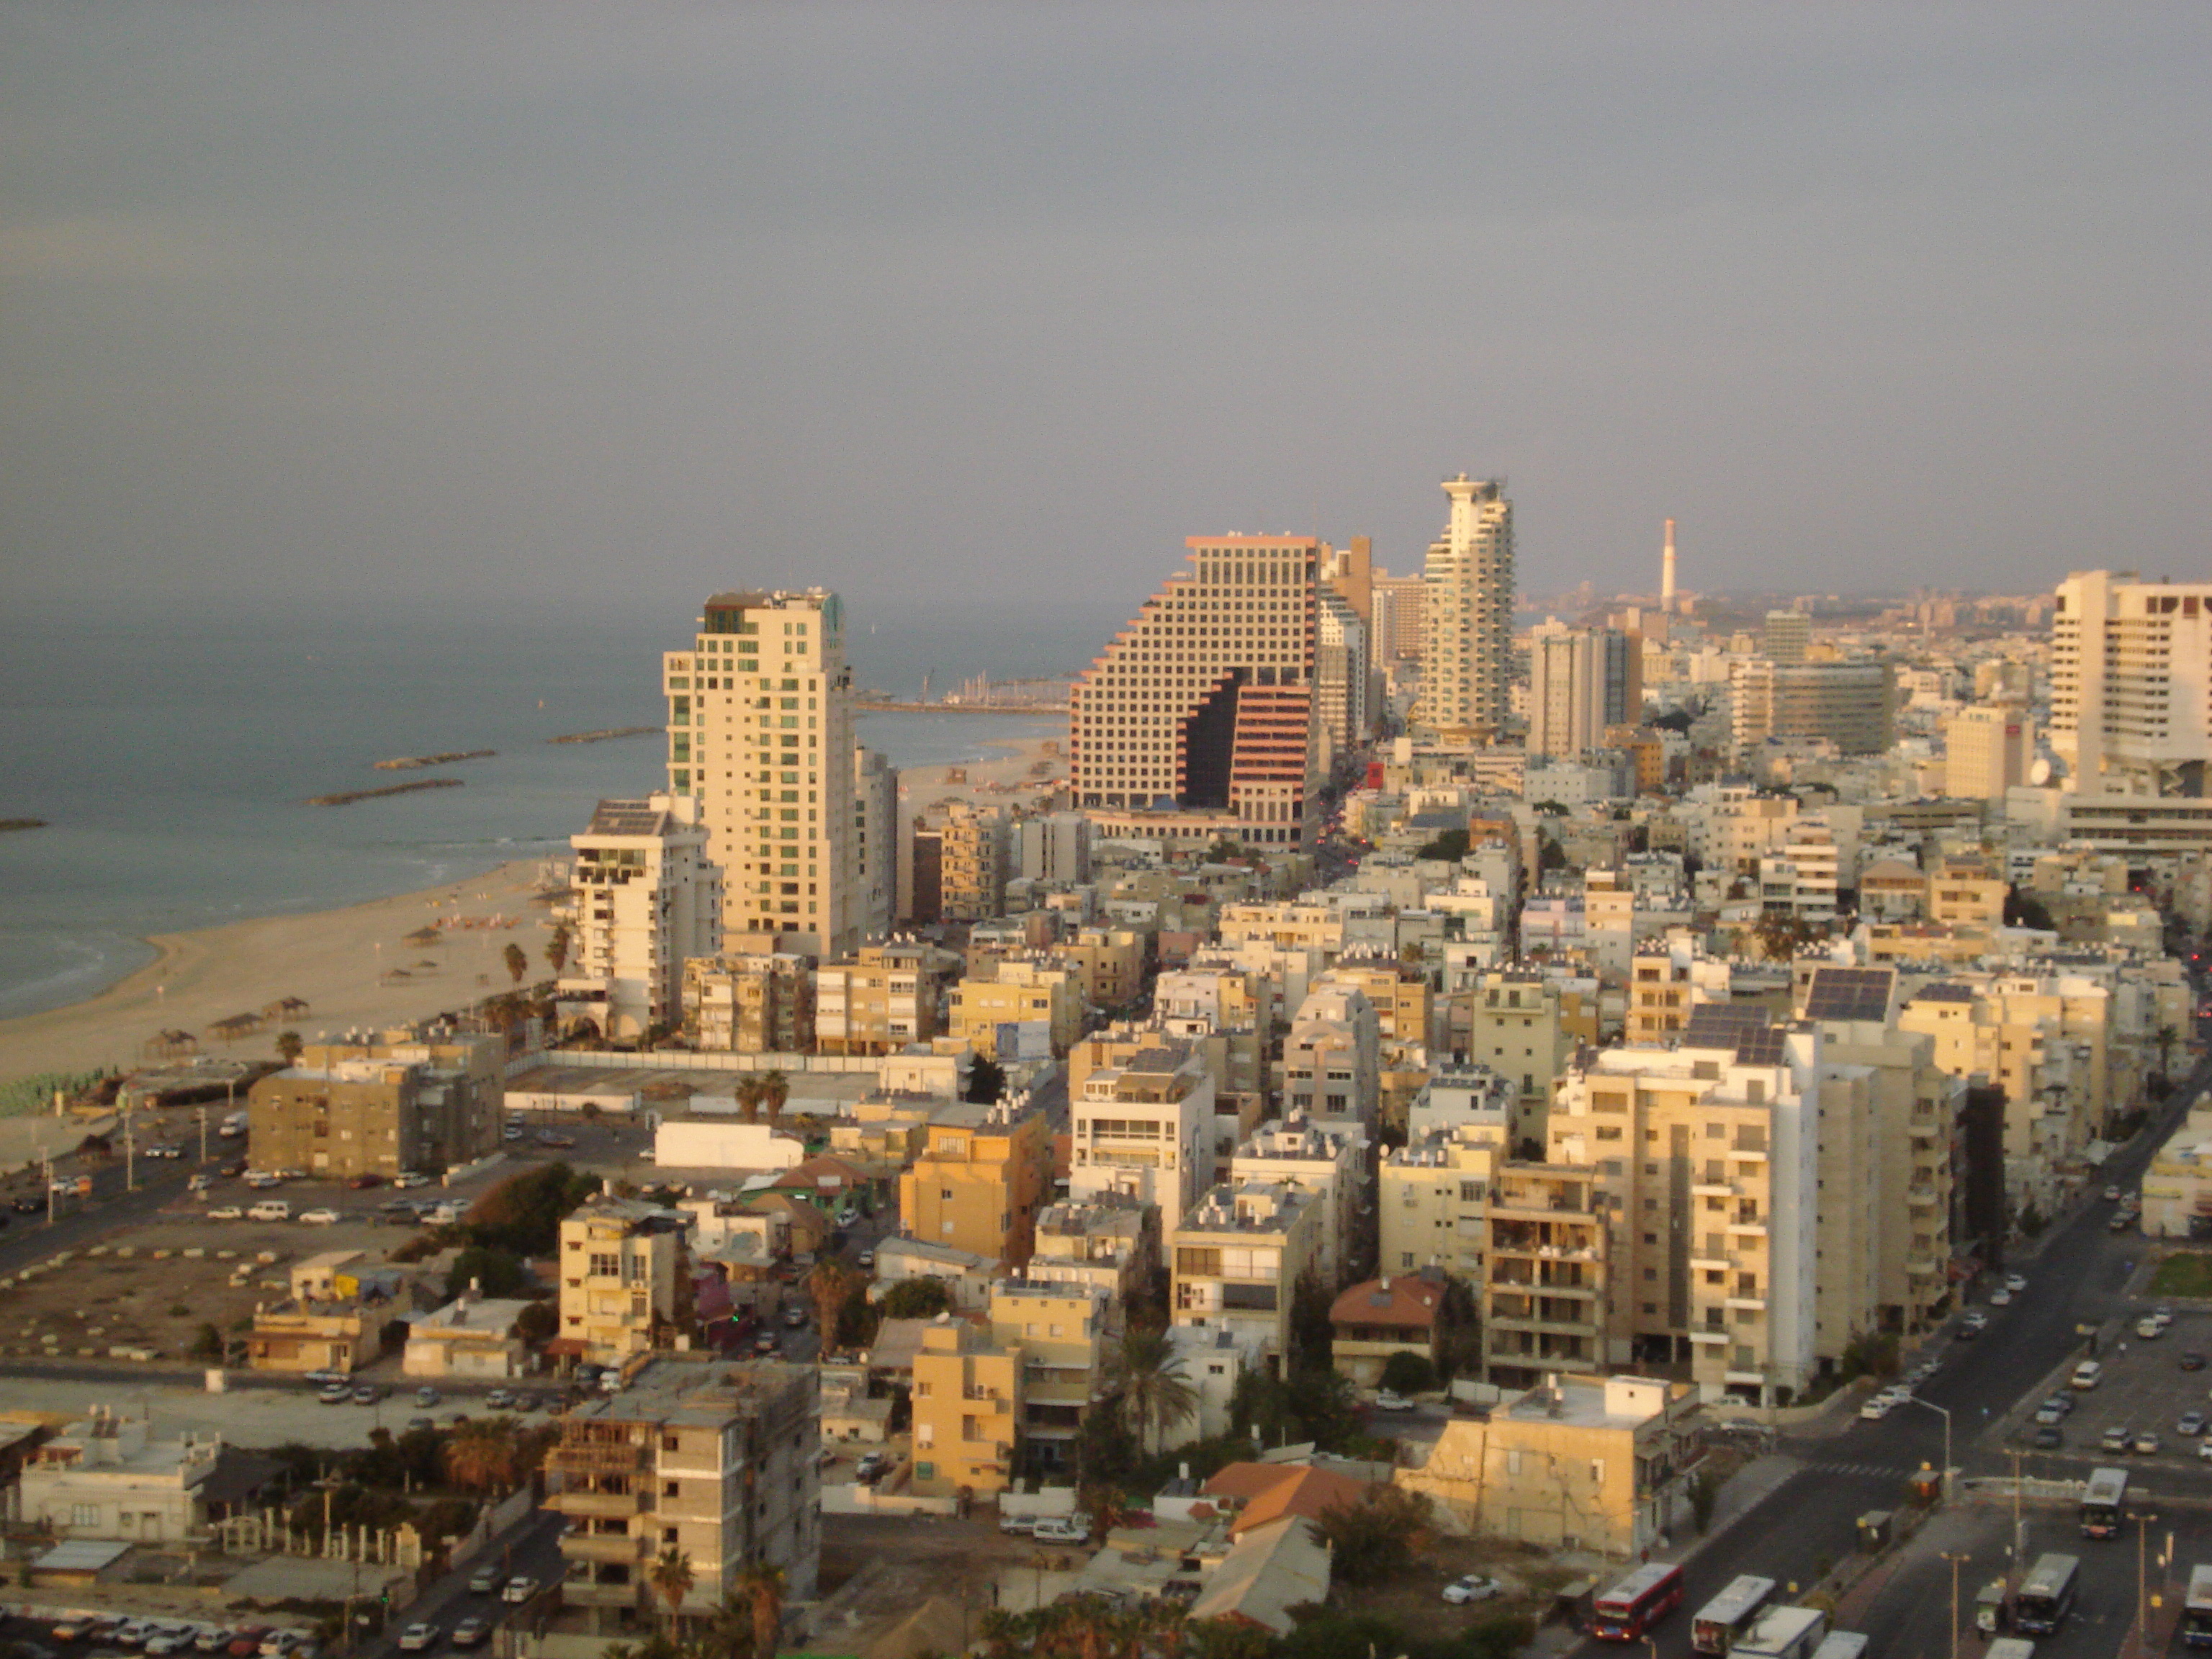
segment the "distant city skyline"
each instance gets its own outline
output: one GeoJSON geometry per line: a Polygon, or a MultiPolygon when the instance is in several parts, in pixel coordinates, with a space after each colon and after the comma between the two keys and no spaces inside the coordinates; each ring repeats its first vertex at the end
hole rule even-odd
{"type": "Polygon", "coordinates": [[[1191,535],[1370,536],[1376,565],[1408,573],[1441,529],[1438,479],[1500,478],[1515,501],[1522,591],[1656,589],[1662,520],[1676,519],[1684,592],[1936,586],[2036,591],[2089,564],[2187,575],[2203,567],[2203,271],[2212,262],[2212,14],[2201,6],[1309,6],[1003,9],[975,6],[441,9],[345,0],[322,7],[10,9],[0,20],[11,190],[0,216],[0,365],[12,392],[0,424],[0,559],[19,598],[205,604],[500,596],[550,608],[619,600],[665,614],[718,587],[798,580],[878,607],[938,600],[1127,610],[1191,535]]]}

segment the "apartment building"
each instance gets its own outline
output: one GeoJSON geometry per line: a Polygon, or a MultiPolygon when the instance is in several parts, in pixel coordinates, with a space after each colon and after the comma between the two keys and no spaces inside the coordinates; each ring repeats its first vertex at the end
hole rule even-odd
{"type": "Polygon", "coordinates": [[[908,1490],[923,1497],[992,1497],[1011,1485],[1018,1467],[1028,1382],[1024,1347],[1018,1342],[1000,1340],[986,1329],[942,1314],[922,1328],[921,1345],[914,1355],[911,1391],[913,1474],[908,1490]]]}
{"type": "Polygon", "coordinates": [[[1512,507],[1498,481],[1471,481],[1463,474],[1443,484],[1450,505],[1445,532],[1427,550],[1421,687],[1415,718],[1449,743],[1492,742],[1504,729],[1510,710],[1512,617],[1516,590],[1512,507]]]}
{"type": "Polygon", "coordinates": [[[496,1148],[504,1101],[503,1044],[495,1036],[461,1036],[416,1040],[402,1033],[361,1043],[308,1043],[294,1066],[255,1082],[247,1102],[251,1153],[256,1169],[300,1169],[329,1180],[374,1174],[386,1179],[404,1170],[428,1171],[472,1160],[496,1148]]]}
{"type": "Polygon", "coordinates": [[[1005,807],[978,807],[957,799],[941,805],[929,832],[936,837],[938,907],[935,920],[972,922],[1003,915],[1012,846],[1011,815],[1005,807]]]}
{"type": "Polygon", "coordinates": [[[1050,1194],[1052,1154],[1046,1114],[1040,1109],[1015,1117],[1012,1105],[1001,1103],[979,1124],[932,1122],[915,1162],[899,1177],[899,1214],[902,1226],[916,1241],[950,1247],[1015,1268],[1027,1262],[1033,1252],[1036,1220],[1050,1194]]]}
{"type": "Polygon", "coordinates": [[[1127,1194],[1109,1193],[1047,1205],[1037,1218],[1033,1254],[1024,1272],[1030,1281],[1084,1285],[1106,1295],[1109,1323],[1115,1322],[1132,1297],[1145,1290],[1160,1258],[1159,1213],[1156,1206],[1127,1194]]]}
{"type": "Polygon", "coordinates": [[[1433,1267],[1474,1287],[1486,1279],[1489,1195],[1500,1168],[1510,1154],[1501,1129],[1464,1124],[1415,1133],[1406,1146],[1385,1151],[1377,1167],[1378,1268],[1392,1275],[1416,1273],[1433,1267]]]}
{"type": "Polygon", "coordinates": [[[700,803],[690,796],[657,794],[641,800],[601,800],[586,830],[573,836],[572,896],[565,914],[573,928],[570,953],[556,984],[556,1011],[564,1032],[586,1022],[604,1037],[635,1037],[654,1027],[672,1029],[680,1021],[685,962],[714,951],[722,930],[722,872],[707,858],[708,830],[699,818],[700,803]]]}
{"type": "Polygon", "coordinates": [[[562,1601],[567,1608],[584,1610],[594,1634],[610,1635],[664,1618],[668,1607],[647,1577],[653,1560],[668,1550],[687,1558],[694,1577],[678,1609],[685,1619],[709,1617],[738,1590],[738,1574],[755,1565],[781,1571],[788,1601],[810,1601],[815,1595],[820,1555],[820,1399],[815,1367],[770,1360],[739,1364],[687,1352],[659,1356],[629,1377],[619,1395],[585,1401],[562,1416],[544,1460],[544,1510],[563,1516],[562,1601]]]}
{"type": "Polygon", "coordinates": [[[1368,625],[1352,604],[1326,584],[1316,592],[1316,672],[1317,735],[1325,737],[1330,750],[1341,753],[1362,744],[1370,728],[1370,646],[1368,625]]]}
{"type": "Polygon", "coordinates": [[[1595,980],[1577,980],[1515,969],[1487,971],[1465,989],[1446,998],[1449,1048],[1455,1057],[1511,1080],[1520,1096],[1516,1134],[1541,1138],[1543,1115],[1559,1073],[1578,1046],[1595,1044],[1598,1036],[1598,988],[1595,980]]]}
{"type": "Polygon", "coordinates": [[[1604,746],[1611,728],[1635,725],[1642,717],[1642,640],[1639,635],[1612,628],[1571,628],[1553,619],[1533,629],[1529,640],[1530,678],[1526,747],[1529,757],[1573,760],[1588,750],[1604,746]]]}
{"type": "Polygon", "coordinates": [[[1362,1136],[1344,1127],[1317,1127],[1297,1114],[1262,1125],[1233,1153],[1227,1178],[1231,1187],[1253,1183],[1287,1185],[1308,1194],[1315,1202],[1316,1212],[1314,1267],[1324,1289],[1333,1289],[1366,1265],[1358,1216],[1369,1200],[1368,1143],[1362,1136]]]}
{"type": "Polygon", "coordinates": [[[908,940],[864,946],[852,960],[824,963],[817,972],[815,1018],[817,1048],[822,1054],[839,1055],[884,1055],[932,1038],[939,1032],[940,987],[945,975],[958,966],[958,957],[932,945],[908,940]]]}
{"type": "Polygon", "coordinates": [[[1000,1054],[1001,1027],[1038,1027],[1052,1056],[1063,1058],[1082,1033],[1085,1017],[1085,978],[1080,968],[1048,956],[1030,958],[1010,957],[999,962],[991,978],[964,977],[951,990],[946,1002],[947,1035],[968,1043],[977,1054],[994,1059],[1013,1057],[1000,1054]]]}
{"type": "Polygon", "coordinates": [[[1091,882],[1091,821],[1079,811],[1039,813],[1022,819],[1018,825],[1018,874],[1031,881],[1079,885],[1091,882]]]}
{"type": "Polygon", "coordinates": [[[1018,1350],[1023,1376],[1018,1430],[1020,1464],[1032,1476],[1072,1471],[1077,1464],[1076,1443],[1082,1421],[1106,1383],[1105,1362],[1110,1300],[1101,1287],[1063,1279],[1041,1280],[1032,1276],[994,1284],[988,1308],[988,1331],[994,1343],[1018,1350]]]}
{"type": "Polygon", "coordinates": [[[1243,1350],[1260,1356],[1279,1374],[1290,1352],[1291,1305],[1298,1281],[1312,1270],[1318,1245],[1319,1216],[1316,1201],[1298,1189],[1280,1184],[1247,1182],[1215,1186],[1169,1230],[1173,1324],[1227,1331],[1243,1350]]]}
{"type": "Polygon", "coordinates": [[[858,847],[850,673],[846,662],[843,608],[836,594],[817,589],[719,592],[707,600],[691,648],[664,653],[663,682],[668,705],[668,793],[692,799],[708,836],[707,855],[723,874],[723,943],[735,951],[787,947],[820,960],[848,956],[860,944],[864,883],[858,847]]]}
{"type": "Polygon", "coordinates": [[[1322,983],[1308,994],[1294,1016],[1283,1048],[1282,1113],[1316,1120],[1351,1120],[1372,1131],[1379,1115],[1381,1060],[1380,1024],[1374,1008],[1362,992],[1353,987],[1322,983]]]}
{"type": "Polygon", "coordinates": [[[1135,1004],[1142,992],[1149,951],[1148,936],[1131,929],[1086,927],[1079,928],[1073,938],[1049,947],[1049,957],[1074,970],[1084,995],[1092,1007],[1103,1010],[1122,1009],[1135,1004]]]}
{"type": "Polygon", "coordinates": [[[2051,644],[2051,740],[2068,767],[2066,787],[2073,794],[2195,798],[2205,796],[2208,757],[2212,757],[2212,649],[2204,619],[2212,616],[2212,584],[2142,580],[2133,572],[2075,572],[2057,586],[2051,644]]]}
{"type": "Polygon", "coordinates": [[[695,957],[684,965],[682,1002],[686,1032],[700,1050],[744,1053],[812,1053],[817,1040],[814,966],[808,959],[786,951],[695,957]]]}
{"type": "Polygon", "coordinates": [[[1107,811],[1114,831],[1164,833],[1184,841],[1220,836],[1251,846],[1310,846],[1318,781],[1318,541],[1297,537],[1189,538],[1190,570],[1170,578],[1073,686],[1071,700],[1070,786],[1076,805],[1107,811]]]}
{"type": "Polygon", "coordinates": [[[860,939],[876,939],[888,936],[896,920],[898,893],[898,772],[882,754],[857,744],[854,750],[854,863],[857,872],[854,917],[860,939]]]}
{"type": "Polygon", "coordinates": [[[1214,1166],[1216,1087],[1201,1056],[1188,1046],[1142,1049],[1110,1066],[1092,1070],[1085,1077],[1071,1098],[1070,1198],[1079,1200],[1117,1193],[1158,1207],[1163,1229],[1171,1228],[1210,1183],[1214,1166]]]}
{"type": "Polygon", "coordinates": [[[2033,726],[2024,708],[2015,704],[1969,706],[1944,722],[1945,793],[1948,796],[2002,804],[2008,789],[2026,785],[2035,755],[2033,726]]]}
{"type": "Polygon", "coordinates": [[[1337,986],[1360,992],[1376,1012],[1379,1034],[1384,1043],[1408,1048],[1427,1048],[1436,1041],[1432,1028],[1436,995],[1426,974],[1398,960],[1395,955],[1362,949],[1344,951],[1315,983],[1318,985],[1337,986]]]}
{"type": "Polygon", "coordinates": [[[1424,654],[1427,589],[1424,575],[1390,576],[1380,568],[1374,572],[1370,583],[1373,607],[1373,653],[1376,663],[1393,665],[1420,663],[1424,654]]]}
{"type": "Polygon", "coordinates": [[[684,1217],[678,1212],[633,1200],[601,1196],[587,1200],[560,1224],[559,1290],[560,1334],[570,1352],[593,1363],[612,1364],[666,1345],[678,1317],[679,1289],[689,1295],[680,1272],[684,1255],[684,1217]]]}
{"type": "Polygon", "coordinates": [[[1407,1353],[1436,1367],[1443,1357],[1443,1339],[1445,1329],[1445,1276],[1439,1272],[1425,1274],[1385,1276],[1350,1285],[1336,1295],[1330,1310],[1333,1366],[1360,1387],[1377,1387],[1393,1356],[1407,1353]]]}

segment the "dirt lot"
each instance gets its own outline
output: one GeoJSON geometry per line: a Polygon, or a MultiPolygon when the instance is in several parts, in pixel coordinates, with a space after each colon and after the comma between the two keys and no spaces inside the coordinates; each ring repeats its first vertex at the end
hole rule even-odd
{"type": "Polygon", "coordinates": [[[1358,1590],[1339,1585],[1331,1596],[1351,1612],[1372,1613],[1387,1620],[1411,1638],[1443,1641],[1457,1635],[1473,1623],[1502,1613],[1523,1614],[1540,1620],[1556,1591],[1579,1574],[1555,1564],[1548,1553],[1511,1540],[1436,1537],[1415,1570],[1386,1585],[1358,1590]],[[1440,1592],[1448,1583],[1467,1573],[1480,1573],[1501,1581],[1506,1592],[1495,1601],[1456,1606],[1443,1601],[1440,1592]]]}

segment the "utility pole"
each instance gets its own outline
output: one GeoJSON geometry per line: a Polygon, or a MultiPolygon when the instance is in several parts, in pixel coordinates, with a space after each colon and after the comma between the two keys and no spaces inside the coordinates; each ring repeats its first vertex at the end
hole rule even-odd
{"type": "Polygon", "coordinates": [[[45,1179],[47,1214],[46,1218],[50,1229],[55,1221],[56,1195],[53,1189],[53,1167],[52,1157],[45,1147],[41,1146],[40,1152],[45,1179]]]}
{"type": "Polygon", "coordinates": [[[2024,1453],[2015,1447],[2008,1451],[2014,1465],[2013,1502],[2012,1577],[2015,1582],[2021,1570],[2023,1543],[2021,1505],[2021,1462],[2024,1453]]]}
{"type": "Polygon", "coordinates": [[[1941,1558],[1950,1564],[1951,1571],[1951,1588],[1949,1648],[1950,1659],[1959,1659],[1959,1594],[1960,1566],[1972,1558],[1968,1553],[1940,1552],[1941,1558]]]}
{"type": "Polygon", "coordinates": [[[124,1114],[124,1132],[126,1161],[126,1191],[135,1191],[135,1155],[134,1116],[127,1106],[124,1114]]]}
{"type": "Polygon", "coordinates": [[[2147,1574],[2148,1557],[2148,1540],[2150,1528],[2159,1518],[2155,1513],[2142,1513],[2133,1516],[2138,1528],[2138,1608],[2136,1635],[2136,1648],[2138,1656],[2147,1656],[2149,1650],[2148,1618],[2149,1608],[2147,1574]]]}
{"type": "Polygon", "coordinates": [[[203,1104],[197,1109],[199,1141],[199,1162],[204,1164],[208,1159],[207,1133],[207,1108],[203,1104]]]}

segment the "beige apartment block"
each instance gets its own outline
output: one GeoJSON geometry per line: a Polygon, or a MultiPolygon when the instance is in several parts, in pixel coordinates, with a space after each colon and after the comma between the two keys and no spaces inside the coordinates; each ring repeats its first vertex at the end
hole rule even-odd
{"type": "Polygon", "coordinates": [[[1382,1040],[1408,1048],[1432,1046],[1436,1040],[1432,1024],[1436,996],[1427,975],[1415,968],[1378,952],[1370,953],[1363,947],[1346,951],[1316,981],[1316,986],[1336,986],[1359,991],[1376,1012],[1382,1040]]]}
{"type": "Polygon", "coordinates": [[[1382,1271],[1395,1274],[1412,1273],[1434,1266],[1474,1287],[1484,1283],[1490,1190],[1508,1153],[1502,1131],[1462,1126],[1419,1134],[1407,1146],[1385,1152],[1377,1168],[1378,1264],[1382,1271]]]}
{"type": "Polygon", "coordinates": [[[604,1037],[631,1037],[680,1023],[685,962],[715,950],[722,930],[722,873],[705,855],[708,837],[697,799],[690,796],[659,794],[640,800],[601,800],[586,830],[571,836],[573,887],[565,915],[574,929],[569,956],[556,983],[556,1010],[564,1032],[586,1025],[604,1037]]]}
{"type": "Polygon", "coordinates": [[[1562,1067],[1580,1045],[1595,1045],[1598,1036],[1598,998],[1595,982],[1571,981],[1521,970],[1502,969],[1486,973],[1468,988],[1449,995],[1451,1053],[1468,1063],[1486,1066],[1512,1081],[1519,1091],[1521,1107],[1515,1133],[1541,1139],[1544,1113],[1562,1067]]]}
{"type": "Polygon", "coordinates": [[[1076,805],[1097,814],[1109,832],[1145,834],[1150,819],[1171,836],[1179,816],[1203,820],[1202,831],[1259,848],[1310,846],[1319,781],[1318,639],[1318,541],[1289,537],[1189,538],[1190,569],[1170,578],[1073,687],[1070,726],[1071,788],[1076,805]]]}
{"type": "Polygon", "coordinates": [[[739,1573],[755,1565],[781,1571],[790,1602],[813,1599],[820,1559],[819,1393],[815,1367],[770,1360],[737,1364],[690,1353],[659,1356],[630,1376],[619,1395],[580,1404],[562,1418],[544,1462],[544,1510],[563,1516],[562,1603],[585,1611],[595,1633],[609,1635],[665,1617],[667,1607],[648,1579],[653,1561],[669,1550],[688,1559],[694,1578],[679,1607],[684,1619],[708,1617],[737,1592],[739,1573]]]}
{"type": "Polygon", "coordinates": [[[899,1218],[912,1238],[961,1250],[1012,1268],[1025,1264],[1033,1252],[1036,1219],[1050,1195],[1051,1149],[1047,1115],[1040,1109],[1014,1119],[1004,1104],[994,1108],[982,1124],[931,1123],[921,1153],[899,1178],[899,1218]]]}
{"type": "Polygon", "coordinates": [[[1214,1082],[1201,1057],[1186,1044],[1139,1049],[1110,1067],[1090,1071],[1070,1097],[1069,1196],[1079,1200],[1116,1194],[1158,1207],[1163,1228],[1171,1228],[1210,1183],[1215,1163],[1213,1143],[1218,1124],[1214,1082]]]}
{"type": "Polygon", "coordinates": [[[1156,1206],[1131,1196],[1101,1193],[1084,1200],[1070,1200],[1048,1205],[1037,1218],[1034,1252],[1024,1272],[1029,1280],[1086,1286],[1106,1295],[1109,1322],[1116,1325],[1130,1298],[1144,1291],[1160,1261],[1159,1214],[1156,1206]]]}
{"type": "Polygon", "coordinates": [[[559,1285],[560,1337],[568,1352],[594,1363],[611,1364],[668,1345],[678,1313],[679,1272],[685,1246],[682,1214],[637,1200],[603,1196],[588,1200],[562,1220],[560,1226],[559,1285]]]}
{"type": "Polygon", "coordinates": [[[1279,1371],[1289,1352],[1291,1304],[1297,1283],[1313,1268],[1319,1231],[1317,1206],[1307,1194],[1286,1185],[1251,1182],[1216,1186],[1169,1231],[1174,1324],[1227,1331],[1247,1352],[1262,1354],[1279,1371]]]}
{"type": "Polygon", "coordinates": [[[807,958],[782,951],[696,957],[684,963],[682,997],[686,1030],[701,1050],[744,1053],[812,1053],[816,1041],[814,966],[807,958]]]}
{"type": "Polygon", "coordinates": [[[1524,1391],[1491,1413],[1487,1421],[1449,1419],[1422,1462],[1395,1471],[1395,1483],[1427,1497],[1448,1528],[1480,1536],[1512,1539],[1539,1548],[1580,1548],[1623,1559],[1638,1558],[1680,1529],[1684,1475],[1703,1455],[1701,1413],[1692,1385],[1628,1376],[1565,1375],[1524,1391]]]}
{"type": "Polygon", "coordinates": [[[991,979],[963,978],[952,989],[947,1001],[948,1035],[969,1043],[980,1054],[997,1060],[1001,1024],[1043,1025],[1052,1055],[1063,1058],[1083,1032],[1085,1004],[1081,969],[1048,957],[1003,959],[991,979]]]}
{"type": "Polygon", "coordinates": [[[1018,1468],[1027,1381],[1024,1347],[962,1321],[941,1315],[922,1328],[921,1346],[914,1356],[911,1392],[913,1474],[908,1489],[919,1497],[992,1496],[1009,1486],[1018,1468]]]}
{"type": "Polygon", "coordinates": [[[849,955],[859,945],[865,886],[857,849],[851,677],[845,657],[843,608],[836,594],[818,589],[722,592],[707,599],[692,648],[665,653],[662,676],[668,704],[668,793],[692,798],[709,836],[708,855],[722,872],[724,944],[735,951],[787,947],[823,960],[849,955]]]}
{"type": "Polygon", "coordinates": [[[1000,1279],[992,1288],[988,1310],[988,1331],[994,1342],[1019,1350],[1023,1375],[1018,1444],[1025,1472],[1043,1477],[1075,1469],[1076,1442],[1082,1421],[1106,1385],[1105,1362],[1110,1302],[1103,1289],[1067,1281],[1041,1281],[1032,1276],[1021,1279],[1000,1279]]]}
{"type": "Polygon", "coordinates": [[[2053,747],[2069,763],[2068,791],[2083,796],[2202,797],[2207,794],[2206,764],[2212,753],[2212,647],[2204,619],[2212,614],[2212,584],[2142,580],[2134,572],[2101,571],[2073,572],[2057,589],[2051,646],[2051,736],[2053,747]]]}
{"type": "Polygon", "coordinates": [[[2033,722],[2022,705],[2002,704],[1969,706],[1944,723],[1946,795],[2002,804],[2008,789],[2028,784],[2028,771],[2036,756],[2033,722]]]}
{"type": "Polygon", "coordinates": [[[2002,926],[2004,908],[2009,891],[2009,883],[1992,872],[1982,859],[1946,859],[1928,875],[1924,911],[1927,921],[1937,926],[1994,928],[2002,926]]]}
{"type": "Polygon", "coordinates": [[[1318,983],[1298,1006],[1284,1043],[1282,1107],[1285,1115],[1299,1115],[1313,1120],[1354,1121],[1371,1133],[1377,1122],[1380,1105],[1381,1043],[1379,1020],[1364,994],[1353,987],[1318,983]]]}
{"type": "MultiPolygon", "coordinates": [[[[1487,1262],[1480,1294],[1485,1379],[1503,1387],[1528,1387],[1549,1371],[1572,1366],[1606,1365],[1609,1353],[1610,1239],[1594,1169],[1580,1164],[1501,1162],[1493,1170],[1488,1192],[1480,1211],[1486,1232],[1475,1254],[1478,1267],[1487,1262]]],[[[1401,1194],[1416,1184],[1410,1180],[1400,1186],[1401,1194]]],[[[1462,1199],[1455,1217],[1466,1213],[1462,1199]]]]}
{"type": "Polygon", "coordinates": [[[1504,731],[1510,714],[1516,574],[1512,507],[1498,481],[1471,481],[1463,474],[1443,483],[1450,505],[1444,534],[1426,551],[1421,684],[1414,718],[1448,743],[1488,743],[1504,731]]]}
{"type": "Polygon", "coordinates": [[[1121,1009],[1136,1002],[1142,991],[1148,956],[1148,936],[1128,928],[1082,927],[1071,939],[1050,947],[1048,955],[1074,971],[1090,1005],[1103,1010],[1121,1009]]]}
{"type": "Polygon", "coordinates": [[[933,945],[896,942],[865,946],[853,960],[824,963],[817,972],[815,1019],[818,1051],[833,1055],[884,1055],[931,1039],[939,1032],[939,976],[958,959],[933,945]]]}
{"type": "Polygon", "coordinates": [[[1012,848],[1011,813],[1004,807],[979,808],[963,800],[946,801],[934,816],[939,858],[939,919],[949,921],[977,921],[1001,916],[1006,911],[1006,891],[1012,848]]]}
{"type": "Polygon", "coordinates": [[[474,1159],[496,1148],[505,1096],[502,1042],[485,1036],[421,1042],[399,1032],[362,1043],[308,1043],[294,1066],[257,1081],[248,1097],[250,1146],[255,1169],[300,1169],[319,1178],[339,1179],[372,1173],[387,1179],[402,1170],[433,1171],[474,1159]]]}
{"type": "Polygon", "coordinates": [[[1370,1197],[1366,1175],[1367,1140],[1345,1127],[1317,1126],[1295,1115],[1263,1125],[1235,1152],[1229,1171],[1229,1184],[1270,1183],[1288,1185],[1307,1194],[1316,1203],[1317,1231],[1313,1267],[1323,1289],[1332,1291],[1351,1273],[1365,1264],[1354,1259],[1358,1213],[1370,1197]]]}

